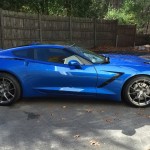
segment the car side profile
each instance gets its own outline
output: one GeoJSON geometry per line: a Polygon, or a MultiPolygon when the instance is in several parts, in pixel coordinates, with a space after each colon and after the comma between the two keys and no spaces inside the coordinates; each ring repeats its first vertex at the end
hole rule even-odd
{"type": "Polygon", "coordinates": [[[99,99],[119,101],[124,100],[134,106],[141,107],[150,105],[150,60],[137,57],[138,56],[120,55],[100,55],[77,46],[69,46],[50,44],[32,44],[30,45],[13,48],[8,49],[0,51],[0,105],[9,105],[24,97],[39,97],[62,96],[69,96],[67,95],[94,97],[99,99]]]}

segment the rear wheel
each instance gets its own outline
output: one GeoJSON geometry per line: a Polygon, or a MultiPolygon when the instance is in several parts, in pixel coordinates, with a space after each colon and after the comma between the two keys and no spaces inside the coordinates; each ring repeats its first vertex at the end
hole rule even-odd
{"type": "Polygon", "coordinates": [[[125,100],[129,103],[135,106],[142,107],[144,107],[150,105],[150,77],[144,76],[139,76],[141,77],[136,77],[130,80],[126,85],[123,91],[123,96],[124,100],[125,100]]]}
{"type": "Polygon", "coordinates": [[[20,99],[21,93],[21,88],[17,80],[11,75],[4,73],[0,73],[0,105],[9,105],[15,102],[20,99]]]}

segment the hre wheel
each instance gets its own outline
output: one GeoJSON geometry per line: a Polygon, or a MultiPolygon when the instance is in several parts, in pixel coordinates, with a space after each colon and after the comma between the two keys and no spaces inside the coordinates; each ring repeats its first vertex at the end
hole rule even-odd
{"type": "Polygon", "coordinates": [[[17,99],[18,101],[21,95],[21,89],[20,85],[16,79],[11,75],[4,73],[0,73],[0,105],[9,105],[17,101],[17,99]]]}
{"type": "Polygon", "coordinates": [[[123,90],[123,99],[129,103],[135,106],[140,107],[145,107],[149,105],[150,105],[150,77],[146,76],[138,76],[140,77],[136,77],[130,80],[125,86],[123,90]]]}

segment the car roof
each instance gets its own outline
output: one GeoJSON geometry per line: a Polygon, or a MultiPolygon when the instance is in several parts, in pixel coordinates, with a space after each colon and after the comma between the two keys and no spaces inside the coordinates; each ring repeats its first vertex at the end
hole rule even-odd
{"type": "Polygon", "coordinates": [[[29,48],[38,48],[39,47],[43,48],[46,47],[44,48],[48,47],[62,49],[69,47],[71,47],[69,45],[65,45],[51,44],[35,44],[37,45],[33,44],[31,45],[25,45],[11,48],[1,50],[0,52],[2,53],[5,52],[17,50],[21,50],[29,48]]]}
{"type": "Polygon", "coordinates": [[[29,45],[19,46],[17,47],[5,49],[0,51],[0,54],[5,55],[12,55],[12,51],[15,51],[18,50],[16,51],[23,50],[30,48],[41,48],[39,47],[44,48],[49,47],[50,48],[63,49],[68,47],[70,46],[65,45],[51,44],[31,44],[29,45]]]}

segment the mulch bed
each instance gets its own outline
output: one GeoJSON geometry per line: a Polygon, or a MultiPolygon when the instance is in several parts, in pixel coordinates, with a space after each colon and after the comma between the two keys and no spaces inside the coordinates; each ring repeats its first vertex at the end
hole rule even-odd
{"type": "Polygon", "coordinates": [[[141,55],[150,55],[150,51],[148,50],[138,50],[133,47],[119,47],[105,46],[99,46],[95,48],[90,49],[93,51],[97,53],[111,53],[122,54],[126,54],[141,55]]]}

